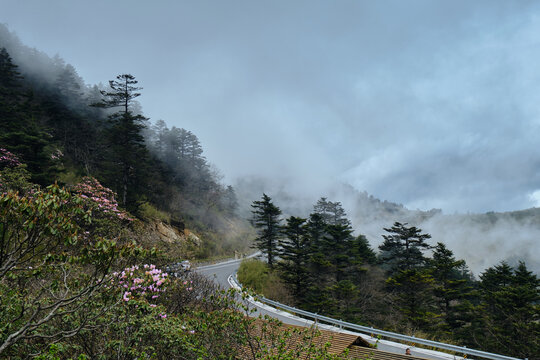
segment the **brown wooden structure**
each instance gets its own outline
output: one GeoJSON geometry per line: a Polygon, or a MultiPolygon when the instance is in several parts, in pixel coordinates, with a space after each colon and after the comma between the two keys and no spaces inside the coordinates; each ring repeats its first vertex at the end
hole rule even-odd
{"type": "Polygon", "coordinates": [[[397,354],[379,350],[372,348],[356,346],[352,345],[349,349],[348,357],[351,359],[357,359],[388,360],[426,360],[422,358],[410,355],[401,354],[397,354]]]}
{"type": "Polygon", "coordinates": [[[422,358],[409,355],[392,353],[378,350],[371,347],[369,343],[360,336],[352,334],[336,332],[315,328],[308,328],[300,326],[283,324],[269,323],[260,319],[256,319],[249,330],[252,339],[262,339],[258,342],[249,344],[241,351],[244,359],[252,359],[254,354],[262,348],[270,349],[278,343],[279,343],[280,335],[289,334],[285,337],[281,337],[284,341],[283,347],[289,351],[298,351],[297,359],[309,359],[309,355],[299,351],[309,345],[315,348],[323,348],[327,343],[330,346],[325,350],[334,355],[344,354],[347,350],[349,359],[374,360],[426,360],[422,358]]]}

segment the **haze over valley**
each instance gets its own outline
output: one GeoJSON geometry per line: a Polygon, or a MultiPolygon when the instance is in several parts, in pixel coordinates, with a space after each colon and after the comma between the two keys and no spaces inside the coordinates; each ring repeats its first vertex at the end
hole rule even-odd
{"type": "Polygon", "coordinates": [[[540,31],[540,6],[537,2],[469,1],[436,2],[424,1],[379,3],[371,2],[277,1],[256,6],[249,1],[180,3],[169,0],[152,5],[125,1],[81,3],[1,0],[0,23],[4,23],[0,38],[25,76],[41,78],[44,84],[55,81],[56,73],[49,68],[50,60],[71,64],[89,93],[93,84],[102,84],[120,73],[133,73],[143,87],[139,110],[155,123],[159,120],[193,132],[200,140],[208,160],[222,176],[223,184],[233,184],[247,217],[250,204],[266,191],[287,214],[308,214],[321,196],[343,203],[357,233],[365,234],[375,247],[382,241],[383,228],[397,221],[408,222],[433,235],[433,242],[443,241],[477,273],[503,260],[526,260],[531,268],[540,271],[539,216],[534,207],[540,204],[540,153],[537,147],[540,130],[540,101],[537,35],[540,31]]]}

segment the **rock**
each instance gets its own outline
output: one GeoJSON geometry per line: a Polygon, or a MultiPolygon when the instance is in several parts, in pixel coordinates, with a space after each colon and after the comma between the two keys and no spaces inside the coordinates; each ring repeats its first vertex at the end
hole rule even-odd
{"type": "Polygon", "coordinates": [[[161,222],[156,222],[155,228],[160,237],[162,241],[170,243],[181,242],[185,241],[185,235],[179,231],[175,228],[169,225],[165,224],[161,222]]]}

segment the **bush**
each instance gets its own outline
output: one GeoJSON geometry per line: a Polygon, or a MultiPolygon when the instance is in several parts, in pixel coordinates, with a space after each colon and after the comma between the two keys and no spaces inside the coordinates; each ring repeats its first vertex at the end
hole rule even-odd
{"type": "MultiPolygon", "coordinates": [[[[132,244],[120,244],[115,240],[104,239],[95,230],[91,218],[92,210],[86,208],[86,198],[72,194],[56,185],[51,185],[46,190],[34,192],[27,196],[21,196],[16,192],[9,191],[0,195],[0,241],[2,248],[0,255],[0,291],[2,295],[0,303],[0,357],[7,357],[19,353],[39,353],[43,345],[41,340],[54,342],[86,329],[94,300],[107,292],[104,281],[113,263],[121,259],[131,257],[132,244]],[[68,326],[68,318],[77,317],[81,320],[68,326]]],[[[97,309],[102,309],[104,304],[98,304],[97,309]]],[[[110,218],[109,225],[116,220],[110,218]]]]}
{"type": "Polygon", "coordinates": [[[170,223],[170,215],[167,213],[159,210],[154,207],[154,206],[147,202],[144,202],[139,206],[138,211],[138,215],[144,219],[147,220],[158,220],[166,223],[170,223]]]}
{"type": "Polygon", "coordinates": [[[269,275],[269,270],[268,266],[264,262],[254,259],[247,259],[242,261],[238,270],[237,274],[239,282],[245,287],[250,289],[259,294],[263,294],[266,286],[269,275]]]}
{"type": "Polygon", "coordinates": [[[288,304],[293,304],[293,298],[285,285],[276,272],[271,271],[266,263],[255,259],[245,259],[241,264],[237,273],[238,279],[243,286],[252,290],[257,293],[280,302],[288,304]]]}

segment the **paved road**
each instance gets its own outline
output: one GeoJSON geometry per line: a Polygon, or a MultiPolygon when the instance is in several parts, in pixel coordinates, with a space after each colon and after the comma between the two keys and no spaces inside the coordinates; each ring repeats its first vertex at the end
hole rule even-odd
{"type": "MultiPolygon", "coordinates": [[[[241,260],[231,260],[226,262],[200,267],[195,270],[199,273],[214,279],[218,283],[221,288],[226,289],[230,288],[229,276],[234,275],[237,271],[241,261],[241,260]]],[[[291,319],[286,316],[275,311],[275,309],[263,305],[257,306],[252,302],[246,302],[246,305],[255,311],[251,314],[252,316],[267,315],[276,318],[285,323],[294,325],[305,326],[310,326],[309,320],[301,319],[291,319]]]]}
{"type": "MultiPolygon", "coordinates": [[[[198,273],[202,274],[214,279],[223,289],[227,289],[231,287],[232,283],[229,278],[236,273],[242,260],[232,260],[212,265],[203,266],[196,269],[198,273]]],[[[250,301],[247,305],[255,309],[253,316],[264,315],[268,315],[281,321],[287,324],[310,327],[313,323],[312,321],[295,316],[288,313],[254,301],[250,301]]],[[[448,354],[422,349],[411,347],[411,355],[436,360],[451,360],[459,358],[448,354]]],[[[407,345],[384,340],[380,340],[377,347],[380,350],[396,353],[404,354],[407,345]]],[[[331,326],[318,324],[319,327],[328,330],[353,334],[360,336],[369,342],[373,344],[376,340],[369,335],[348,331],[331,326]]]]}

